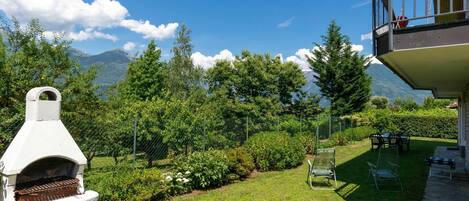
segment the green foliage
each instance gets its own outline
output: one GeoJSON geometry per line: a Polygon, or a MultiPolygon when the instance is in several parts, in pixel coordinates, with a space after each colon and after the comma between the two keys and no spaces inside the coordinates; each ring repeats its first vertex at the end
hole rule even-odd
{"type": "MultiPolygon", "coordinates": [[[[16,130],[17,124],[24,120],[24,95],[32,88],[42,86],[53,86],[63,93],[62,108],[63,114],[62,119],[65,123],[73,121],[68,128],[75,139],[80,145],[88,160],[89,166],[92,159],[101,149],[100,142],[104,136],[101,132],[100,115],[102,103],[97,92],[97,86],[93,85],[96,74],[96,69],[92,68],[87,71],[82,71],[77,63],[69,57],[70,42],[58,36],[51,40],[44,38],[44,31],[37,20],[33,20],[25,26],[21,25],[14,19],[11,24],[4,24],[0,30],[7,40],[0,40],[0,123],[0,139],[1,143],[8,144],[16,130]]],[[[7,148],[3,145],[2,149],[7,148]]]]}
{"type": "Polygon", "coordinates": [[[391,109],[395,110],[396,111],[402,110],[405,111],[414,111],[418,109],[419,109],[419,105],[414,101],[412,97],[409,97],[405,99],[399,98],[395,99],[391,109]]]}
{"type": "Polygon", "coordinates": [[[235,174],[241,178],[247,178],[255,168],[255,166],[254,161],[252,157],[245,148],[241,147],[237,147],[239,148],[230,149],[226,151],[227,158],[228,160],[228,164],[230,172],[235,174]]]}
{"type": "Polygon", "coordinates": [[[167,189],[166,193],[172,196],[177,195],[188,193],[192,191],[192,187],[190,183],[190,179],[186,178],[190,175],[190,171],[183,172],[185,173],[179,172],[175,173],[171,172],[166,172],[168,173],[163,174],[165,183],[168,188],[167,189]]]}
{"type": "Polygon", "coordinates": [[[385,109],[387,108],[389,103],[389,99],[387,97],[381,96],[373,96],[370,98],[370,102],[375,108],[380,109],[385,109]]]}
{"type": "Polygon", "coordinates": [[[444,109],[434,109],[424,110],[420,109],[413,111],[404,111],[382,110],[371,110],[353,115],[353,117],[360,120],[362,125],[369,125],[374,127],[377,131],[382,132],[388,131],[408,134],[413,136],[432,137],[452,138],[456,138],[458,133],[457,126],[458,117],[456,110],[444,109]]]}
{"type": "Polygon", "coordinates": [[[424,100],[423,105],[422,107],[426,109],[443,108],[445,108],[454,102],[455,102],[455,100],[447,99],[436,99],[432,97],[426,97],[424,100]]]}
{"type": "Polygon", "coordinates": [[[161,97],[163,92],[165,81],[165,69],[166,64],[160,61],[161,55],[161,51],[156,45],[155,41],[153,39],[148,45],[146,50],[136,59],[129,63],[129,68],[125,79],[120,88],[122,95],[126,98],[132,100],[141,100],[139,101],[151,100],[157,97],[161,97]]]}
{"type": "Polygon", "coordinates": [[[142,170],[141,171],[133,169],[120,169],[112,172],[91,175],[86,177],[86,182],[87,188],[92,189],[99,192],[100,200],[113,201],[123,201],[132,200],[139,201],[162,200],[168,198],[167,188],[163,177],[159,171],[154,169],[142,170]]]}
{"type": "Polygon", "coordinates": [[[203,88],[202,82],[203,74],[202,69],[194,66],[191,58],[193,46],[191,42],[191,30],[185,25],[183,25],[178,28],[175,41],[172,50],[173,56],[169,62],[168,76],[167,87],[168,92],[172,95],[181,98],[185,98],[189,96],[195,90],[203,88]]]}
{"type": "Polygon", "coordinates": [[[371,95],[371,78],[366,74],[366,69],[369,63],[369,59],[352,50],[352,46],[347,36],[340,33],[340,27],[333,21],[330,25],[326,34],[323,38],[323,44],[316,44],[316,48],[312,52],[313,56],[307,60],[315,73],[316,83],[320,88],[321,93],[331,101],[331,110],[334,116],[340,116],[350,114],[354,112],[358,112],[363,110],[371,95]]]}
{"type": "Polygon", "coordinates": [[[217,142],[211,141],[216,139],[225,140],[217,132],[217,128],[221,123],[221,121],[218,117],[217,110],[209,103],[198,104],[190,100],[182,100],[174,98],[166,102],[164,110],[164,116],[163,120],[164,127],[163,131],[164,141],[176,154],[183,153],[187,155],[193,150],[198,151],[207,149],[213,147],[218,148],[217,142]]]}
{"type": "Polygon", "coordinates": [[[252,54],[247,51],[243,51],[242,55],[237,57],[234,62],[220,61],[212,68],[208,70],[206,77],[211,97],[219,108],[221,117],[225,120],[223,131],[229,139],[239,141],[245,140],[245,132],[254,133],[264,130],[268,130],[275,121],[282,110],[282,107],[293,103],[293,99],[292,94],[300,91],[305,82],[305,78],[298,65],[291,63],[282,63],[278,57],[272,57],[269,55],[252,54]]]}
{"type": "Polygon", "coordinates": [[[276,170],[280,170],[292,168],[297,166],[302,163],[305,156],[305,150],[301,143],[296,139],[291,137],[286,133],[267,132],[263,132],[255,135],[248,140],[245,145],[246,149],[250,152],[254,159],[257,168],[261,171],[276,170]]]}
{"type": "Polygon", "coordinates": [[[298,143],[299,141],[303,146],[306,154],[312,154],[314,150],[315,146],[315,133],[308,133],[302,132],[304,133],[299,133],[293,137],[297,139],[298,143]]]}
{"type": "Polygon", "coordinates": [[[393,114],[389,117],[396,126],[397,124],[397,131],[403,133],[408,134],[414,136],[431,137],[438,138],[447,138],[456,139],[458,134],[457,124],[458,120],[457,116],[444,116],[424,115],[402,114],[393,114]]]}
{"type": "Polygon", "coordinates": [[[389,132],[394,132],[397,130],[396,125],[392,120],[389,114],[384,111],[380,111],[376,113],[372,122],[372,126],[380,133],[389,132]]]}
{"type": "Polygon", "coordinates": [[[224,152],[220,151],[208,151],[204,152],[195,152],[186,157],[179,158],[175,163],[176,169],[180,172],[190,172],[188,177],[193,188],[198,189],[204,189],[213,187],[217,187],[221,186],[227,182],[229,171],[228,160],[224,152]]]}
{"type": "Polygon", "coordinates": [[[286,110],[291,110],[286,112],[288,115],[288,113],[293,114],[302,118],[309,119],[315,117],[319,114],[323,112],[323,110],[320,105],[321,98],[319,95],[315,94],[307,94],[304,92],[299,92],[298,94],[298,98],[294,100],[292,105],[290,108],[286,108],[286,110]]]}
{"type": "Polygon", "coordinates": [[[370,127],[358,127],[354,128],[350,128],[343,131],[334,133],[329,140],[331,144],[328,145],[337,145],[342,146],[346,145],[351,142],[356,141],[360,141],[369,137],[369,135],[374,134],[376,133],[376,129],[374,129],[370,127]]]}

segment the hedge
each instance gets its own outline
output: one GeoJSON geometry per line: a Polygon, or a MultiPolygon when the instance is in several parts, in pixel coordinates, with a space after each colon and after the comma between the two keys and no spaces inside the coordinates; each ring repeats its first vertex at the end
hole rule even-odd
{"type": "Polygon", "coordinates": [[[398,130],[400,132],[408,134],[412,136],[430,137],[439,138],[450,138],[452,139],[457,138],[458,132],[457,124],[458,118],[454,116],[444,116],[424,115],[394,114],[390,114],[391,120],[398,130]]]}

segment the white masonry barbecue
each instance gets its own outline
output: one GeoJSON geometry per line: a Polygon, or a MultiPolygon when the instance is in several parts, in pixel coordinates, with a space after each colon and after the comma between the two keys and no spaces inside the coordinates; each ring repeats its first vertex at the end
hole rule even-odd
{"type": "Polygon", "coordinates": [[[39,200],[52,200],[71,201],[75,200],[94,201],[98,200],[98,193],[89,190],[85,192],[83,180],[83,173],[87,160],[60,119],[61,101],[61,94],[57,89],[50,87],[38,87],[30,90],[26,96],[26,120],[0,160],[1,186],[0,192],[2,201],[28,200],[28,201],[39,200]],[[41,95],[48,98],[46,100],[41,100],[41,95]]]}

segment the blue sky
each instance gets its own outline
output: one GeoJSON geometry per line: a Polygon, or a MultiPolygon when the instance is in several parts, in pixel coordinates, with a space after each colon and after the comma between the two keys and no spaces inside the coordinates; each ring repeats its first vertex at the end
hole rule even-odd
{"type": "Polygon", "coordinates": [[[132,54],[142,50],[143,46],[151,39],[156,39],[158,44],[162,49],[165,57],[169,57],[171,47],[174,40],[172,34],[175,27],[185,23],[192,31],[192,37],[195,51],[205,56],[213,56],[225,49],[236,56],[244,49],[259,53],[282,54],[285,58],[295,54],[300,48],[313,48],[313,42],[320,42],[320,36],[325,33],[327,27],[331,20],[336,20],[350,38],[352,43],[364,46],[363,54],[370,54],[370,40],[362,40],[361,36],[369,32],[371,28],[371,0],[329,0],[325,1],[311,0],[268,1],[241,0],[231,1],[209,0],[137,0],[121,0],[117,2],[105,0],[1,0],[0,8],[6,16],[16,15],[20,21],[25,22],[30,18],[37,18],[45,24],[45,28],[52,33],[62,33],[74,40],[72,46],[90,54],[94,54],[113,49],[122,48],[128,43],[125,49],[132,54]],[[144,21],[148,21],[149,26],[145,26],[144,21]]]}

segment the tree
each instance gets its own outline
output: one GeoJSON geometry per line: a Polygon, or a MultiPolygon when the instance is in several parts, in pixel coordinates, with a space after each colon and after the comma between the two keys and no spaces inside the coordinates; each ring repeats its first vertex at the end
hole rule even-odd
{"type": "Polygon", "coordinates": [[[244,51],[234,62],[222,61],[217,62],[213,68],[209,69],[206,76],[210,97],[220,109],[220,115],[225,121],[223,132],[230,140],[241,141],[246,140],[246,134],[253,133],[262,130],[269,129],[274,122],[278,122],[278,119],[283,107],[289,107],[294,101],[293,94],[298,93],[305,83],[305,79],[298,65],[290,62],[282,63],[278,57],[272,57],[269,55],[252,54],[248,51],[244,51]]]}
{"type": "Polygon", "coordinates": [[[138,100],[142,101],[151,100],[156,97],[161,97],[163,93],[164,85],[167,78],[164,76],[166,68],[166,63],[160,61],[161,55],[161,51],[156,45],[155,41],[153,40],[148,44],[147,48],[140,57],[130,63],[126,78],[121,88],[121,93],[129,99],[134,100],[138,100]]]}
{"type": "MultiPolygon", "coordinates": [[[[148,166],[152,166],[154,160],[162,159],[166,158],[168,151],[168,147],[163,141],[162,127],[163,128],[164,103],[161,99],[165,94],[165,87],[168,80],[166,76],[167,68],[167,64],[160,61],[161,51],[156,45],[155,41],[151,41],[142,55],[138,58],[129,64],[129,68],[125,80],[118,84],[117,89],[118,92],[117,97],[111,97],[111,101],[120,102],[120,104],[114,104],[113,110],[125,115],[119,119],[129,122],[136,122],[138,131],[138,149],[144,152],[148,162],[148,166]],[[125,104],[125,108],[121,107],[125,104]]],[[[125,133],[134,130],[128,126],[132,124],[122,124],[122,130],[117,131],[125,136],[125,133]]],[[[118,140],[124,138],[117,136],[113,138],[118,140]]],[[[114,154],[119,153],[119,150],[113,150],[114,154]]],[[[119,146],[113,148],[119,148],[119,146]]]]}
{"type": "Polygon", "coordinates": [[[365,73],[370,59],[352,50],[352,46],[347,36],[340,33],[340,27],[333,21],[329,26],[328,30],[326,35],[322,36],[323,44],[315,44],[316,47],[311,51],[313,55],[307,59],[312,69],[315,73],[315,82],[320,88],[321,94],[329,99],[331,104],[331,111],[333,116],[339,116],[349,114],[363,110],[370,97],[371,93],[370,84],[372,79],[365,73]]]}
{"type": "MultiPolygon", "coordinates": [[[[24,112],[25,105],[24,98],[26,94],[31,88],[43,86],[51,86],[56,88],[63,93],[62,110],[62,118],[65,122],[73,120],[73,124],[68,125],[71,129],[71,133],[79,143],[83,147],[80,143],[83,139],[96,134],[96,121],[93,121],[98,113],[99,104],[96,88],[92,83],[96,74],[96,70],[85,71],[81,70],[78,63],[69,57],[70,41],[64,40],[62,36],[58,35],[54,39],[50,40],[45,39],[43,30],[38,20],[33,20],[25,26],[21,26],[14,18],[11,24],[5,24],[0,27],[2,34],[6,39],[6,44],[0,39],[0,122],[1,138],[2,144],[8,144],[21,125],[20,123],[24,121],[24,112]]],[[[84,148],[84,152],[87,153],[88,149],[84,148]]],[[[87,159],[91,160],[92,156],[87,159]]]]}
{"type": "Polygon", "coordinates": [[[63,106],[62,119],[66,125],[71,134],[74,138],[87,159],[87,164],[88,168],[92,168],[92,161],[98,153],[104,151],[104,146],[107,142],[105,132],[105,128],[103,125],[101,115],[103,111],[102,107],[103,103],[97,93],[98,87],[93,84],[97,74],[96,68],[92,67],[89,71],[81,72],[75,72],[75,74],[69,78],[68,82],[66,83],[62,92],[63,98],[62,102],[63,106]]]}
{"type": "Polygon", "coordinates": [[[419,106],[412,97],[408,97],[404,99],[399,97],[395,99],[393,104],[392,105],[392,109],[394,110],[398,110],[413,111],[419,109],[419,106]]]}
{"type": "Polygon", "coordinates": [[[191,30],[187,26],[183,25],[178,29],[176,40],[172,49],[173,56],[169,62],[169,79],[167,83],[167,87],[169,92],[173,95],[184,98],[189,96],[193,88],[198,88],[202,87],[202,71],[194,66],[191,58],[193,46],[191,42],[191,36],[190,38],[191,30]]]}
{"type": "Polygon", "coordinates": [[[374,96],[370,98],[370,103],[376,107],[378,109],[385,109],[387,108],[389,103],[389,99],[387,97],[381,96],[374,96]]]}
{"type": "Polygon", "coordinates": [[[423,108],[428,109],[441,108],[445,108],[452,104],[452,103],[457,102],[456,100],[446,99],[436,99],[433,97],[425,97],[423,104],[423,108]]]}

